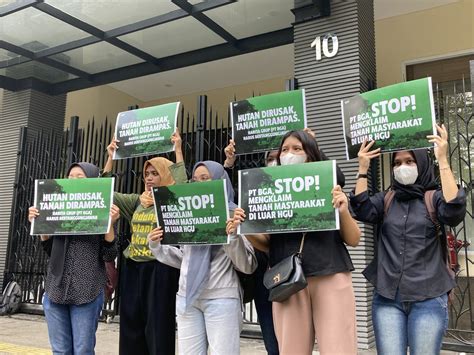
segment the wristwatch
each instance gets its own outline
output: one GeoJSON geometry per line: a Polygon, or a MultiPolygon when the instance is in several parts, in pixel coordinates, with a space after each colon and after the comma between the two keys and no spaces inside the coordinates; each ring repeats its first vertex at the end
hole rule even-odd
{"type": "Polygon", "coordinates": [[[356,179],[364,178],[368,178],[368,175],[367,174],[363,174],[359,173],[356,175],[356,179]]]}

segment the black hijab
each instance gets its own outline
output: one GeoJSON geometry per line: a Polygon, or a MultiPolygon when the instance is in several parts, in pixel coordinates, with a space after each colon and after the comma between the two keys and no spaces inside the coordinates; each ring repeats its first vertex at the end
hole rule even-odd
{"type": "MultiPolygon", "coordinates": [[[[418,198],[423,199],[425,191],[437,189],[439,186],[435,179],[433,162],[429,155],[429,151],[425,149],[420,149],[418,150],[412,150],[408,151],[414,158],[417,164],[418,176],[414,184],[404,185],[395,180],[393,174],[393,168],[392,171],[392,188],[395,192],[395,197],[397,200],[406,201],[418,198]]],[[[393,165],[396,153],[392,154],[392,167],[393,165]]]]}
{"type": "MultiPolygon", "coordinates": [[[[71,236],[65,235],[59,235],[53,237],[51,253],[49,264],[50,268],[50,272],[55,276],[53,279],[55,284],[59,287],[63,277],[64,265],[69,244],[71,236]]],[[[77,163],[73,163],[69,168],[66,174],[68,176],[73,167],[80,167],[84,172],[87,178],[94,178],[99,177],[100,171],[98,167],[93,164],[85,162],[81,162],[77,163]]]]}

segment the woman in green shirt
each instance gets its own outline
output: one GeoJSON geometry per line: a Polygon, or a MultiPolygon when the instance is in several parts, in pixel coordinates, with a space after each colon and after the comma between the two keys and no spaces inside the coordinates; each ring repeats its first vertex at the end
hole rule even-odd
{"type": "MultiPolygon", "coordinates": [[[[181,147],[181,139],[177,131],[171,139],[175,146],[176,164],[162,157],[153,158],[145,162],[143,170],[143,178],[145,186],[145,190],[141,195],[114,193],[114,203],[120,208],[121,216],[129,220],[131,231],[131,242],[124,252],[126,260],[122,275],[120,291],[120,334],[119,351],[121,355],[134,354],[175,354],[175,305],[179,274],[178,270],[157,261],[152,254],[148,246],[147,236],[156,226],[156,217],[153,204],[152,191],[153,187],[172,185],[176,183],[185,183],[187,179],[181,147]]],[[[104,175],[111,172],[113,163],[112,156],[117,147],[117,141],[113,140],[107,148],[109,157],[104,168],[104,175]]]]}

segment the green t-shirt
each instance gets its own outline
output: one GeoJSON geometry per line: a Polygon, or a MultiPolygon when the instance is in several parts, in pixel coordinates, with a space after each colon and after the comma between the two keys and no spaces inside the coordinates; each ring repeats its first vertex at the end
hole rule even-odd
{"type": "MultiPolygon", "coordinates": [[[[121,216],[125,218],[129,221],[132,234],[130,243],[124,252],[124,256],[138,262],[142,262],[156,260],[152,254],[148,246],[147,236],[157,225],[157,221],[155,211],[153,205],[149,207],[145,208],[141,205],[139,199],[140,195],[136,194],[128,194],[114,193],[114,202],[120,209],[121,216]]],[[[187,179],[184,163],[180,162],[169,167],[176,184],[186,183],[187,179]]]]}

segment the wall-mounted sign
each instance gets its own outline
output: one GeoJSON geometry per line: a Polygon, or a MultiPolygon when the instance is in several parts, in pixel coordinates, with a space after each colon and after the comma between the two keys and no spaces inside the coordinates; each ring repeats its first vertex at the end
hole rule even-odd
{"type": "Polygon", "coordinates": [[[338,52],[339,47],[337,35],[330,33],[323,36],[317,36],[311,44],[310,46],[315,48],[316,61],[322,60],[322,55],[328,58],[334,57],[338,52]],[[332,47],[330,50],[329,44],[331,40],[332,47]]]}

